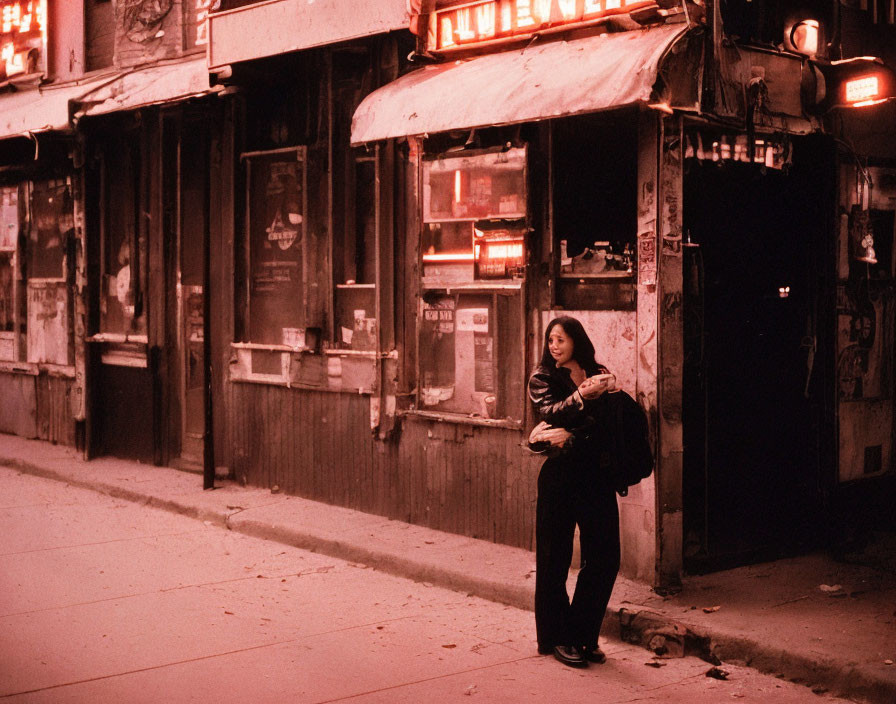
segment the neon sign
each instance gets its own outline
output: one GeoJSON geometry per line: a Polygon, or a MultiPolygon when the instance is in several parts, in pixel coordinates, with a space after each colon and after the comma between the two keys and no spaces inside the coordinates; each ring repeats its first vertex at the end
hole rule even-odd
{"type": "Polygon", "coordinates": [[[453,50],[475,44],[525,36],[541,31],[569,25],[584,25],[614,14],[626,13],[638,8],[656,4],[651,0],[481,0],[476,2],[435,11],[430,18],[430,35],[428,41],[431,49],[439,51],[453,50]]]}
{"type": "Polygon", "coordinates": [[[880,94],[879,80],[877,75],[870,75],[846,81],[845,86],[846,101],[855,105],[861,104],[878,98],[880,94]]]}
{"type": "Polygon", "coordinates": [[[0,80],[19,74],[33,73],[41,69],[45,54],[46,36],[46,0],[0,0],[0,80]]]}

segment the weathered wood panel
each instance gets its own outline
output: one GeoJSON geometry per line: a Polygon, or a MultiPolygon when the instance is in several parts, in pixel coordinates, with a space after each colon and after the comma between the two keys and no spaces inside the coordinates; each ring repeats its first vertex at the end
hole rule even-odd
{"type": "Polygon", "coordinates": [[[37,438],[37,403],[34,376],[14,373],[0,373],[0,397],[3,401],[0,405],[0,432],[12,434],[28,438],[37,438]]]}
{"type": "Polygon", "coordinates": [[[55,443],[73,446],[75,442],[75,425],[71,411],[71,390],[73,383],[72,379],[42,373],[34,378],[36,386],[36,402],[37,438],[55,443]]]}
{"type": "Polygon", "coordinates": [[[531,549],[533,545],[537,475],[541,458],[531,456],[521,447],[522,431],[436,421],[417,417],[402,417],[400,430],[391,440],[378,440],[370,428],[370,398],[366,395],[310,391],[263,384],[235,383],[229,385],[235,477],[249,485],[279,488],[287,493],[468,536],[531,549]]]}

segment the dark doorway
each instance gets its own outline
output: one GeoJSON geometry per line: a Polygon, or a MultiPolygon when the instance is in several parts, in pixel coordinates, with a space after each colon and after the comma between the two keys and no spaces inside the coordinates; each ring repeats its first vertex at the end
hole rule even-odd
{"type": "Polygon", "coordinates": [[[684,229],[695,246],[685,248],[684,524],[686,569],[699,571],[772,558],[804,549],[817,541],[824,473],[820,431],[825,395],[825,361],[830,342],[816,311],[824,309],[824,253],[833,219],[830,156],[823,143],[812,140],[795,146],[793,166],[786,172],[748,164],[689,163],[685,175],[684,229]]]}

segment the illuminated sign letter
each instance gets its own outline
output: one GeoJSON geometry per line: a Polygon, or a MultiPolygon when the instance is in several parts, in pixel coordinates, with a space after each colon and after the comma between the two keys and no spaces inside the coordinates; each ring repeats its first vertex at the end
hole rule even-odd
{"type": "Polygon", "coordinates": [[[549,21],[551,17],[551,0],[533,0],[533,14],[535,17],[537,22],[541,23],[545,23],[549,21]]]}
{"type": "Polygon", "coordinates": [[[571,20],[576,18],[576,0],[558,0],[558,6],[563,19],[566,20],[571,20]]]}
{"type": "Polygon", "coordinates": [[[846,96],[846,100],[851,103],[856,103],[877,98],[879,94],[879,82],[877,76],[871,75],[847,81],[845,85],[846,96]]]}
{"type": "Polygon", "coordinates": [[[496,11],[495,2],[489,2],[476,8],[476,21],[477,31],[479,38],[485,38],[494,37],[496,30],[495,15],[496,11]]]}
{"type": "Polygon", "coordinates": [[[469,41],[476,38],[472,25],[472,16],[471,9],[467,7],[458,10],[456,15],[457,23],[457,36],[459,42],[469,41]]]}
{"type": "Polygon", "coordinates": [[[501,28],[502,32],[508,32],[512,30],[512,7],[510,2],[505,0],[501,6],[501,28]]]}
{"type": "Polygon", "coordinates": [[[516,0],[516,5],[517,27],[527,27],[537,24],[532,13],[532,0],[516,0]]]}
{"type": "Polygon", "coordinates": [[[596,14],[602,12],[604,8],[601,0],[584,0],[584,16],[596,14]]]}
{"type": "Polygon", "coordinates": [[[449,47],[455,44],[453,32],[453,25],[450,17],[441,17],[440,36],[440,47],[449,47]]]}

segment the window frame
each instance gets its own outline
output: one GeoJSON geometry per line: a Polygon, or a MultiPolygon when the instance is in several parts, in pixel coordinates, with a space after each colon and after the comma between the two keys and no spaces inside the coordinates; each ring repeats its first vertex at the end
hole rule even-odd
{"type": "MultiPolygon", "coordinates": [[[[307,337],[303,341],[300,334],[294,335],[293,341],[298,344],[264,342],[252,339],[252,252],[252,220],[254,213],[252,201],[252,165],[254,159],[267,158],[280,155],[295,154],[301,173],[302,238],[300,248],[301,264],[299,268],[300,279],[299,286],[302,296],[300,303],[301,322],[306,324],[308,317],[304,296],[307,281],[309,225],[307,220],[308,214],[308,148],[303,145],[266,150],[248,151],[240,154],[240,162],[245,164],[244,184],[245,192],[245,209],[243,238],[241,255],[245,278],[243,282],[241,328],[238,332],[238,342],[253,349],[285,350],[296,351],[315,349],[316,345],[309,345],[307,337]]],[[[307,331],[307,326],[295,328],[307,331]]]]}
{"type": "MultiPolygon", "coordinates": [[[[525,393],[522,382],[527,360],[526,343],[527,317],[526,313],[527,285],[532,273],[530,269],[533,253],[531,169],[531,144],[524,143],[513,148],[522,150],[523,213],[515,212],[510,219],[497,217],[481,218],[474,215],[467,219],[472,225],[478,222],[522,223],[524,233],[522,274],[505,278],[477,278],[474,246],[471,238],[471,278],[467,281],[427,281],[424,265],[424,239],[427,226],[435,221],[426,217],[429,199],[426,162],[439,157],[424,150],[420,153],[417,242],[417,283],[420,293],[415,312],[416,323],[414,329],[416,387],[414,397],[414,407],[404,414],[458,423],[515,429],[522,428],[526,418],[525,393]],[[488,326],[491,337],[491,369],[495,410],[502,407],[506,413],[492,417],[487,410],[485,414],[472,410],[466,412],[428,407],[424,402],[424,362],[422,357],[426,296],[454,298],[454,323],[457,327],[457,311],[471,308],[459,304],[462,297],[488,299],[489,316],[495,321],[488,326]],[[500,373],[499,360],[508,358],[504,351],[513,354],[515,349],[520,389],[514,390],[500,373]],[[503,300],[506,304],[505,309],[515,310],[516,320],[511,322],[501,315],[499,303],[503,300]],[[503,331],[519,327],[519,335],[508,335],[503,331]]],[[[507,150],[505,145],[441,155],[446,158],[459,157],[467,158],[487,157],[507,150]]],[[[438,222],[457,222],[457,217],[438,222]]],[[[487,399],[482,398],[483,408],[487,408],[487,399]]],[[[475,358],[475,330],[473,353],[475,358]]]]}

